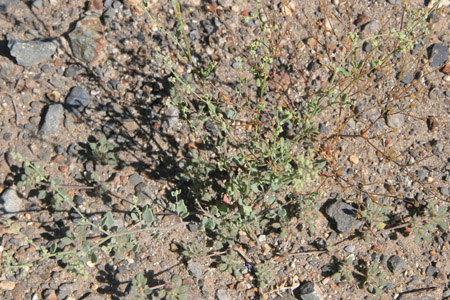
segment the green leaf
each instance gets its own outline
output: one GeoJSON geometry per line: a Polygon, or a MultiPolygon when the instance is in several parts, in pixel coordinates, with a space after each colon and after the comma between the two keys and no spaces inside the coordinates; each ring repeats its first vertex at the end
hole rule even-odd
{"type": "Polygon", "coordinates": [[[38,199],[42,200],[46,198],[47,194],[48,193],[44,190],[40,190],[42,191],[39,191],[38,195],[38,199]]]}
{"type": "Polygon", "coordinates": [[[108,211],[104,216],[102,219],[101,224],[102,226],[106,226],[108,228],[112,227],[114,223],[114,219],[111,211],[108,211]]]}
{"type": "Polygon", "coordinates": [[[143,219],[148,223],[150,224],[151,223],[154,221],[154,216],[151,209],[146,205],[143,210],[142,215],[143,219]]]}
{"type": "Polygon", "coordinates": [[[90,259],[92,263],[96,263],[98,260],[98,256],[93,252],[91,253],[91,257],[90,259]]]}
{"type": "Polygon", "coordinates": [[[65,237],[61,239],[61,243],[65,246],[72,244],[73,240],[68,237],[65,237]]]}

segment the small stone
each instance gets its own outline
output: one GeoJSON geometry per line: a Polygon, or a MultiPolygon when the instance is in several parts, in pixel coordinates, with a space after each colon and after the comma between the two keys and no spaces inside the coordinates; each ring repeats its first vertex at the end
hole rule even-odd
{"type": "Polygon", "coordinates": [[[5,280],[4,281],[0,281],[0,290],[8,290],[10,291],[14,289],[16,285],[17,284],[13,281],[5,280]]]}
{"type": "Polygon", "coordinates": [[[218,300],[232,300],[233,298],[231,297],[226,289],[221,288],[216,291],[216,296],[218,300]]]}
{"type": "Polygon", "coordinates": [[[425,180],[427,176],[427,172],[425,170],[421,169],[419,170],[417,170],[416,173],[419,180],[421,182],[425,181],[425,180]]]}
{"type": "Polygon", "coordinates": [[[427,126],[430,131],[434,131],[439,125],[439,124],[435,117],[433,116],[429,116],[427,119],[427,126]]]}
{"type": "Polygon", "coordinates": [[[342,201],[337,201],[329,206],[326,210],[326,212],[338,231],[344,233],[351,233],[354,228],[359,228],[361,221],[356,220],[356,216],[357,210],[350,205],[342,201]]]}
{"type": "Polygon", "coordinates": [[[55,52],[57,48],[52,42],[46,41],[34,40],[36,41],[21,41],[13,40],[8,42],[8,48],[9,46],[11,56],[15,57],[16,60],[19,65],[27,67],[45,61],[51,57],[55,52]]]}
{"type": "Polygon", "coordinates": [[[355,22],[355,25],[358,26],[362,26],[368,23],[369,22],[369,18],[366,13],[361,13],[360,15],[359,13],[355,22]]]}
{"type": "Polygon", "coordinates": [[[344,249],[345,251],[349,253],[353,253],[355,250],[355,246],[353,245],[347,245],[344,249]]]}
{"type": "Polygon", "coordinates": [[[404,85],[410,84],[413,80],[415,76],[414,73],[410,72],[411,73],[403,74],[405,73],[400,73],[398,74],[398,78],[400,78],[401,83],[406,84],[404,85]]]}
{"type": "Polygon", "coordinates": [[[364,52],[369,53],[371,49],[371,43],[369,41],[365,41],[367,42],[364,42],[362,48],[364,52]]]}
{"type": "Polygon", "coordinates": [[[209,132],[211,135],[216,136],[217,136],[218,132],[216,127],[214,123],[210,120],[209,119],[204,122],[204,126],[205,130],[209,132]]]}
{"type": "Polygon", "coordinates": [[[106,9],[102,16],[102,18],[104,22],[105,25],[109,25],[110,24],[113,19],[114,21],[115,15],[116,13],[114,8],[110,7],[106,9]]]}
{"type": "Polygon", "coordinates": [[[44,121],[39,131],[39,135],[46,136],[50,134],[57,133],[59,129],[63,115],[63,106],[60,104],[55,104],[49,106],[44,118],[44,121]]]}
{"type": "Polygon", "coordinates": [[[0,0],[0,11],[6,12],[7,11],[12,7],[19,3],[19,0],[0,0]]]}
{"type": "Polygon", "coordinates": [[[56,90],[51,92],[46,94],[46,95],[48,98],[50,100],[54,102],[58,102],[61,96],[61,94],[57,91],[56,90]]]}
{"type": "Polygon", "coordinates": [[[75,28],[69,35],[71,47],[74,56],[83,61],[90,63],[98,63],[106,58],[105,48],[106,46],[106,41],[103,32],[103,26],[99,18],[95,16],[86,16],[76,24],[75,28]]]}
{"type": "Polygon", "coordinates": [[[404,125],[405,119],[404,115],[402,114],[389,114],[386,118],[386,122],[388,126],[392,128],[399,129],[404,125]]]}
{"type": "Polygon", "coordinates": [[[188,230],[192,232],[196,232],[198,230],[199,226],[197,223],[189,223],[188,226],[188,230]]]}
{"type": "Polygon", "coordinates": [[[202,265],[198,262],[194,262],[190,261],[188,264],[188,269],[191,274],[196,278],[198,279],[202,279],[203,278],[202,265]]]}
{"type": "Polygon", "coordinates": [[[67,96],[66,101],[66,105],[69,111],[79,117],[81,116],[81,112],[83,112],[85,108],[89,105],[91,98],[90,100],[90,95],[81,87],[75,86],[77,87],[72,88],[72,89],[69,95],[67,96]]]}
{"type": "Polygon", "coordinates": [[[65,70],[64,75],[64,76],[69,77],[73,77],[78,75],[82,73],[83,73],[83,68],[80,67],[76,65],[69,65],[67,69],[65,70]]]}
{"type": "Polygon", "coordinates": [[[4,213],[3,216],[7,218],[11,217],[13,213],[15,213],[20,212],[23,208],[23,200],[18,196],[16,191],[14,189],[8,188],[2,194],[0,198],[0,201],[1,209],[4,213]]]}
{"type": "Polygon", "coordinates": [[[380,22],[378,20],[374,20],[372,21],[371,21],[364,26],[364,30],[368,35],[372,35],[378,33],[378,32],[380,28],[380,22]]]}
{"type": "Polygon", "coordinates": [[[359,162],[359,158],[355,155],[350,155],[349,157],[349,161],[354,164],[358,164],[359,162]]]}
{"type": "Polygon", "coordinates": [[[135,173],[130,176],[128,182],[129,180],[129,182],[132,186],[136,186],[144,181],[143,180],[138,174],[135,173]]]}
{"type": "Polygon", "coordinates": [[[323,133],[329,133],[330,129],[325,125],[327,124],[321,123],[319,125],[319,131],[323,133]]]}
{"type": "Polygon", "coordinates": [[[179,122],[179,112],[178,108],[174,106],[171,106],[167,108],[165,112],[163,122],[167,124],[170,130],[171,129],[176,128],[179,122]]]}
{"type": "Polygon", "coordinates": [[[405,261],[400,257],[396,255],[392,255],[387,261],[387,266],[392,273],[396,273],[400,272],[403,268],[405,264],[405,261]]]}
{"type": "Polygon", "coordinates": [[[442,72],[446,74],[446,75],[450,75],[450,63],[446,63],[444,67],[442,68],[442,72]]]}
{"type": "Polygon", "coordinates": [[[438,43],[431,46],[431,51],[430,56],[429,58],[433,60],[430,63],[430,67],[438,67],[445,63],[448,59],[449,52],[448,47],[449,46],[445,46],[442,44],[438,43]]]}
{"type": "Polygon", "coordinates": [[[37,10],[42,10],[43,6],[43,4],[42,0],[35,0],[34,2],[33,0],[32,7],[37,10]]]}
{"type": "Polygon", "coordinates": [[[449,196],[450,192],[449,194],[449,187],[445,186],[444,187],[440,187],[439,189],[440,193],[444,196],[449,196]]]}
{"type": "Polygon", "coordinates": [[[435,277],[437,275],[438,271],[436,267],[431,265],[429,265],[426,270],[425,274],[427,275],[425,276],[431,277],[435,277]]]}

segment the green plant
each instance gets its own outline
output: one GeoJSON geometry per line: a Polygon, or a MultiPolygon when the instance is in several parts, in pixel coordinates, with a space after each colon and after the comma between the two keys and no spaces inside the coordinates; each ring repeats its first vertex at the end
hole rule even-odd
{"type": "Polygon", "coordinates": [[[221,255],[220,258],[220,263],[218,264],[218,268],[220,271],[227,272],[237,278],[241,278],[243,275],[243,270],[246,268],[242,259],[236,251],[232,250],[231,250],[225,255],[221,255]]]}
{"type": "Polygon", "coordinates": [[[144,273],[140,271],[135,277],[132,281],[131,290],[136,296],[133,297],[133,300],[137,300],[148,299],[148,296],[152,293],[151,289],[147,287],[147,278],[145,278],[144,273]]]}
{"type": "Polygon", "coordinates": [[[378,296],[382,294],[382,288],[386,286],[387,285],[387,281],[385,279],[388,274],[389,273],[385,270],[380,269],[380,264],[379,262],[375,262],[370,266],[368,267],[365,276],[364,284],[366,285],[369,291],[369,292],[374,293],[378,296]]]}
{"type": "Polygon", "coordinates": [[[108,142],[105,136],[102,136],[99,141],[98,143],[89,143],[89,145],[93,158],[98,161],[103,165],[108,165],[112,167],[117,167],[118,163],[115,153],[113,152],[115,148],[113,144],[108,143],[108,142]]]}
{"type": "Polygon", "coordinates": [[[439,229],[445,230],[449,227],[448,211],[448,207],[444,206],[440,207],[436,205],[434,201],[430,200],[425,208],[425,216],[414,215],[411,220],[410,223],[414,237],[414,242],[418,243],[422,240],[430,240],[434,232],[439,229]]]}
{"type": "Polygon", "coordinates": [[[152,296],[152,299],[157,300],[163,299],[168,300],[187,300],[188,296],[189,286],[185,284],[184,285],[180,276],[174,275],[171,279],[171,283],[164,286],[164,288],[158,291],[156,296],[152,296]]]}
{"type": "Polygon", "coordinates": [[[109,210],[105,213],[99,223],[94,223],[75,204],[72,197],[65,188],[62,188],[59,181],[50,179],[43,174],[43,168],[35,165],[25,159],[18,153],[14,153],[13,158],[23,163],[24,171],[19,186],[28,187],[43,185],[48,188],[39,192],[39,198],[45,198],[48,194],[57,202],[56,206],[63,205],[69,206],[79,217],[66,233],[64,237],[54,242],[49,246],[39,245],[25,235],[20,227],[10,223],[11,232],[18,234],[26,244],[34,246],[39,252],[39,258],[23,263],[17,261],[7,253],[3,252],[3,266],[6,272],[19,268],[27,268],[38,262],[54,258],[68,265],[68,271],[87,276],[87,262],[95,263],[98,261],[98,249],[109,255],[113,255],[118,258],[122,258],[125,251],[137,251],[138,243],[132,238],[138,234],[145,232],[169,230],[185,224],[179,223],[171,227],[150,227],[154,220],[153,213],[149,207],[140,208],[135,204],[131,206],[133,219],[140,228],[136,229],[130,229],[123,227],[116,227],[113,213],[109,210]]]}

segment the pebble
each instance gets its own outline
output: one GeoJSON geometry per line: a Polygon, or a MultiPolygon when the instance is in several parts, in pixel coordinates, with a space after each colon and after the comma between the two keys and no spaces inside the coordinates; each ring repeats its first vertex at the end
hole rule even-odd
{"type": "Polygon", "coordinates": [[[426,270],[425,275],[426,273],[426,276],[430,277],[434,277],[436,276],[438,271],[436,267],[431,265],[429,265],[426,270]]]}
{"type": "Polygon", "coordinates": [[[4,11],[3,12],[7,11],[12,7],[19,3],[19,0],[0,0],[0,11],[4,11]]]}
{"type": "Polygon", "coordinates": [[[198,262],[189,261],[188,266],[187,266],[189,271],[194,277],[198,279],[202,279],[203,278],[202,265],[198,262]]]}
{"type": "Polygon", "coordinates": [[[72,88],[72,89],[66,99],[66,105],[69,111],[79,117],[81,116],[81,112],[85,111],[84,110],[89,104],[91,100],[89,95],[84,88],[76,86],[76,87],[72,88]]]}
{"type": "Polygon", "coordinates": [[[449,188],[446,186],[442,187],[439,188],[440,193],[444,196],[449,196],[450,192],[449,194],[449,188]]]}
{"type": "Polygon", "coordinates": [[[174,128],[178,125],[179,121],[179,111],[177,107],[173,106],[169,106],[165,111],[163,124],[167,124],[170,130],[174,128]]]}
{"type": "Polygon", "coordinates": [[[347,245],[344,249],[345,251],[349,253],[353,253],[355,250],[355,246],[353,245],[347,245]]]}
{"type": "Polygon", "coordinates": [[[233,298],[231,297],[226,289],[221,288],[216,291],[216,296],[218,300],[232,300],[233,298]]]}
{"type": "Polygon", "coordinates": [[[4,217],[7,218],[11,218],[13,213],[20,212],[23,208],[23,199],[18,196],[16,191],[11,188],[7,188],[2,194],[0,198],[1,202],[1,210],[5,213],[1,215],[4,217]]]}
{"type": "Polygon", "coordinates": [[[83,73],[83,68],[79,67],[81,66],[73,65],[69,65],[67,69],[65,70],[64,75],[64,76],[69,77],[73,77],[78,75],[82,73],[83,73]]]}
{"type": "Polygon", "coordinates": [[[421,170],[417,170],[416,173],[417,176],[420,182],[421,180],[421,182],[425,181],[425,180],[427,176],[427,172],[425,170],[419,169],[421,170]]]}
{"type": "Polygon", "coordinates": [[[39,134],[44,137],[51,134],[57,133],[59,129],[63,116],[63,108],[62,104],[55,104],[49,106],[47,111],[45,115],[43,123],[39,131],[39,134]]]}
{"type": "Polygon", "coordinates": [[[345,233],[351,233],[352,229],[357,228],[361,225],[361,222],[356,220],[356,214],[357,210],[350,205],[342,201],[337,201],[329,206],[326,210],[327,214],[335,224],[336,229],[340,232],[345,233]]]}
{"type": "Polygon", "coordinates": [[[15,283],[14,281],[6,280],[2,281],[0,281],[0,290],[12,290],[14,289],[16,284],[15,283]]]}
{"type": "Polygon", "coordinates": [[[401,271],[405,265],[405,261],[400,257],[396,255],[392,255],[387,261],[387,266],[392,273],[397,273],[401,271]]]}
{"type": "Polygon", "coordinates": [[[443,44],[437,43],[431,46],[431,53],[429,58],[432,59],[432,60],[429,65],[434,68],[434,67],[438,67],[442,65],[447,61],[449,53],[448,46],[444,46],[443,44]]]}
{"type": "Polygon", "coordinates": [[[132,186],[136,186],[144,181],[143,180],[138,174],[135,173],[130,176],[128,182],[129,180],[129,182],[132,186]]]}
{"type": "Polygon", "coordinates": [[[10,50],[10,54],[14,57],[19,65],[27,67],[48,60],[55,52],[57,48],[52,42],[46,41],[34,40],[36,41],[23,41],[13,40],[8,42],[8,46],[10,50]]]}
{"type": "Polygon", "coordinates": [[[392,128],[399,129],[404,125],[405,119],[404,115],[402,114],[389,114],[386,118],[386,122],[388,126],[392,128]]]}
{"type": "Polygon", "coordinates": [[[349,157],[349,161],[354,164],[358,164],[359,162],[359,158],[355,155],[350,155],[349,157]]]}
{"type": "Polygon", "coordinates": [[[95,16],[87,16],[77,22],[75,28],[69,35],[72,52],[74,56],[83,61],[89,63],[98,63],[106,58],[105,48],[106,46],[106,41],[103,32],[103,26],[99,18],[95,16]]]}

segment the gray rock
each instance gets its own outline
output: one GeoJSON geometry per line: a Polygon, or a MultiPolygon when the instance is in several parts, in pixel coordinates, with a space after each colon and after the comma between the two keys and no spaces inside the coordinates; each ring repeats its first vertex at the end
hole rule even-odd
{"type": "Polygon", "coordinates": [[[439,188],[440,193],[444,196],[448,196],[450,194],[449,192],[449,188],[446,186],[442,187],[439,188]]]}
{"type": "Polygon", "coordinates": [[[377,34],[380,28],[380,22],[377,20],[373,20],[364,26],[364,30],[368,35],[372,35],[377,34]]]}
{"type": "Polygon", "coordinates": [[[105,52],[106,42],[103,32],[103,27],[99,18],[95,16],[86,16],[77,23],[75,28],[69,35],[70,42],[73,55],[79,59],[88,63],[98,63],[107,57],[105,52]]]}
{"type": "Polygon", "coordinates": [[[189,261],[188,266],[187,266],[189,271],[194,277],[198,279],[202,279],[203,278],[202,265],[198,262],[189,261]]]}
{"type": "Polygon", "coordinates": [[[370,52],[372,44],[371,46],[371,43],[369,41],[365,41],[367,42],[364,42],[362,47],[363,51],[367,52],[366,53],[370,52]]]}
{"type": "Polygon", "coordinates": [[[19,3],[19,0],[0,0],[0,11],[7,11],[12,7],[18,3],[19,3]]]}
{"type": "Polygon", "coordinates": [[[316,291],[314,287],[314,283],[310,281],[306,281],[301,284],[300,287],[293,291],[296,296],[297,294],[297,298],[303,300],[321,300],[322,298],[320,294],[316,291]]]}
{"type": "Polygon", "coordinates": [[[216,290],[216,296],[218,300],[231,300],[233,299],[229,294],[227,290],[223,288],[216,290]]]}
{"type": "Polygon", "coordinates": [[[322,123],[320,123],[319,126],[319,131],[323,133],[329,133],[330,131],[330,130],[326,124],[322,123]]]}
{"type": "Polygon", "coordinates": [[[129,178],[129,183],[134,186],[136,186],[144,181],[143,180],[138,174],[132,174],[129,178]]]}
{"type": "Polygon", "coordinates": [[[81,114],[84,110],[89,104],[91,100],[90,95],[81,87],[73,87],[69,95],[67,96],[66,101],[66,106],[70,112],[74,114],[78,117],[82,115],[81,114]]]}
{"type": "Polygon", "coordinates": [[[344,249],[345,251],[349,253],[353,253],[355,250],[355,246],[351,244],[352,245],[347,245],[344,249]]]}
{"type": "Polygon", "coordinates": [[[419,179],[419,181],[425,181],[425,180],[427,176],[427,171],[423,170],[424,169],[420,169],[416,171],[417,176],[419,179]]]}
{"type": "Polygon", "coordinates": [[[10,54],[14,57],[19,65],[27,67],[44,61],[50,58],[55,52],[57,48],[52,42],[48,41],[41,41],[37,40],[33,41],[21,41],[13,40],[8,42],[8,46],[10,50],[10,54]]]}
{"type": "Polygon", "coordinates": [[[40,135],[44,136],[58,132],[63,116],[63,106],[60,104],[55,104],[49,106],[45,116],[44,119],[43,123],[39,131],[40,135]]]}
{"type": "Polygon", "coordinates": [[[335,225],[337,230],[343,233],[351,233],[352,229],[357,228],[361,225],[361,221],[356,221],[356,216],[357,210],[350,205],[342,201],[337,201],[331,205],[326,209],[326,213],[335,225]]]}
{"type": "Polygon", "coordinates": [[[110,7],[108,7],[103,14],[102,17],[103,20],[105,25],[109,25],[114,18],[116,13],[114,8],[110,7]]]}
{"type": "Polygon", "coordinates": [[[73,77],[78,75],[82,73],[83,73],[83,68],[80,67],[75,65],[69,65],[67,69],[65,70],[64,75],[64,76],[69,77],[73,77]]]}
{"type": "Polygon", "coordinates": [[[444,46],[443,44],[437,43],[438,44],[434,44],[431,48],[431,52],[430,59],[433,59],[430,63],[430,67],[438,67],[442,65],[447,61],[449,53],[448,46],[444,46]]]}
{"type": "Polygon", "coordinates": [[[42,10],[43,6],[43,1],[41,0],[35,0],[34,2],[33,0],[32,7],[38,10],[42,10]]]}
{"type": "Polygon", "coordinates": [[[8,188],[2,194],[0,198],[1,202],[0,202],[2,214],[3,217],[8,218],[12,217],[12,214],[21,211],[23,208],[23,200],[18,196],[16,191],[14,189],[8,188]]]}
{"type": "Polygon", "coordinates": [[[214,123],[210,120],[209,119],[204,122],[204,126],[205,130],[209,132],[211,135],[216,136],[217,136],[218,132],[216,127],[214,123]]]}
{"type": "Polygon", "coordinates": [[[405,261],[400,257],[396,255],[392,255],[387,261],[387,266],[392,273],[396,273],[400,272],[403,268],[405,264],[405,261]]]}
{"type": "Polygon", "coordinates": [[[411,72],[406,74],[402,73],[400,73],[399,72],[398,77],[402,83],[406,85],[412,82],[414,78],[414,73],[411,72]]]}
{"type": "Polygon", "coordinates": [[[438,271],[438,270],[435,266],[429,265],[426,270],[425,274],[427,275],[425,276],[431,277],[435,277],[437,275],[438,271]]]}
{"type": "Polygon", "coordinates": [[[168,124],[169,129],[175,128],[178,125],[179,121],[179,111],[177,107],[173,106],[169,106],[166,110],[164,116],[164,122],[168,124]]]}
{"type": "Polygon", "coordinates": [[[397,129],[401,128],[404,124],[405,120],[405,118],[403,114],[389,114],[386,118],[386,122],[389,127],[397,129]]]}

